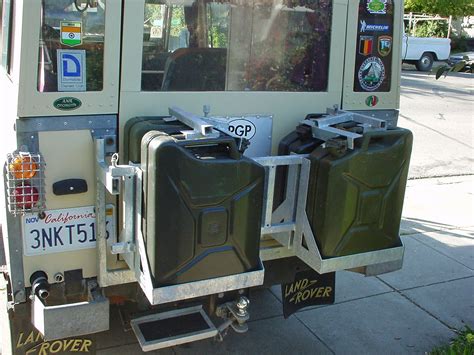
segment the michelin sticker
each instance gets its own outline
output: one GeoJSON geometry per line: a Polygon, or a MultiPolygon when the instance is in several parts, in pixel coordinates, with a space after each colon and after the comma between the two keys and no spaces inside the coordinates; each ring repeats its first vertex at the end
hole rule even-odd
{"type": "Polygon", "coordinates": [[[370,57],[363,62],[359,70],[358,75],[358,79],[361,86],[364,90],[369,91],[374,91],[378,89],[382,84],[385,78],[385,68],[383,63],[381,59],[377,57],[370,57]]]}
{"type": "Polygon", "coordinates": [[[80,50],[58,49],[57,54],[58,82],[58,91],[63,92],[77,92],[86,91],[86,54],[85,50],[80,50]]]}
{"type": "Polygon", "coordinates": [[[386,14],[387,8],[387,0],[367,0],[367,11],[371,14],[386,14]]]}
{"type": "Polygon", "coordinates": [[[365,20],[361,20],[360,23],[360,31],[361,33],[370,32],[382,32],[384,33],[389,32],[390,28],[390,26],[389,25],[381,24],[368,24],[365,20]]]}

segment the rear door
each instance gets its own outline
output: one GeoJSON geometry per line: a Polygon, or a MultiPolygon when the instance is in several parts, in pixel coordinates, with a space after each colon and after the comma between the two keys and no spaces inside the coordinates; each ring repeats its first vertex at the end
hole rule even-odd
{"type": "Polygon", "coordinates": [[[295,5],[295,1],[284,0],[277,5],[272,1],[266,0],[243,1],[238,0],[211,1],[207,0],[136,0],[124,2],[121,91],[119,114],[121,128],[131,117],[143,115],[167,115],[169,106],[178,106],[197,114],[202,114],[203,105],[210,105],[212,115],[273,114],[273,146],[274,150],[282,137],[294,129],[295,125],[309,113],[321,113],[334,105],[341,105],[347,10],[347,0],[319,0],[305,1],[295,5]]]}

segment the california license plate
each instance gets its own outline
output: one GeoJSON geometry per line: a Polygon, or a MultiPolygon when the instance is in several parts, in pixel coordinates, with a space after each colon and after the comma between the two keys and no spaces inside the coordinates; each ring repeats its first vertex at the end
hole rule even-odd
{"type": "MultiPolygon", "coordinates": [[[[24,255],[29,256],[40,255],[94,248],[96,247],[96,218],[93,206],[85,207],[45,211],[45,218],[40,219],[37,214],[30,214],[23,217],[23,229],[24,255]]],[[[115,224],[115,209],[113,205],[108,205],[106,211],[106,228],[108,241],[115,241],[116,237],[115,224]]]]}

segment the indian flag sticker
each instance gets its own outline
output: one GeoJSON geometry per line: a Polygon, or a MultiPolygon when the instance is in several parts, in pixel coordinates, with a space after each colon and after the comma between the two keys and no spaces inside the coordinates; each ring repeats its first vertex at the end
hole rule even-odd
{"type": "Polygon", "coordinates": [[[78,46],[82,44],[82,22],[78,21],[61,21],[60,25],[61,43],[67,46],[71,47],[78,46]]]}

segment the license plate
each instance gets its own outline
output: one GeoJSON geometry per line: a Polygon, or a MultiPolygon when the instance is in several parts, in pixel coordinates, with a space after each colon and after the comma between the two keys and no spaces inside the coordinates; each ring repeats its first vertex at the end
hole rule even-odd
{"type": "MultiPolygon", "coordinates": [[[[40,255],[94,248],[96,247],[96,233],[95,229],[96,219],[94,210],[94,206],[85,207],[45,211],[45,218],[40,219],[37,214],[30,214],[23,217],[23,229],[24,255],[29,256],[40,255]]],[[[106,211],[106,228],[108,241],[116,241],[115,218],[115,209],[113,205],[108,205],[106,211]]]]}

